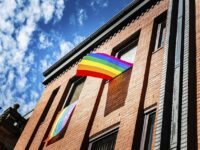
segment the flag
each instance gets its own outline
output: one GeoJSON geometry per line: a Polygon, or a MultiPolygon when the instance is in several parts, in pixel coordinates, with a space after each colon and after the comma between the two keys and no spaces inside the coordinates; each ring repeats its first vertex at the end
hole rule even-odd
{"type": "Polygon", "coordinates": [[[133,64],[119,59],[115,57],[106,54],[100,53],[92,53],[88,55],[83,57],[83,58],[79,64],[77,70],[76,76],[91,76],[104,79],[106,80],[110,80],[122,73],[133,66],[133,64]]]}
{"type": "Polygon", "coordinates": [[[46,141],[48,142],[50,140],[54,137],[55,137],[61,133],[61,132],[65,127],[69,121],[73,111],[77,103],[77,101],[64,108],[61,112],[60,111],[56,118],[51,129],[47,139],[46,141]]]}

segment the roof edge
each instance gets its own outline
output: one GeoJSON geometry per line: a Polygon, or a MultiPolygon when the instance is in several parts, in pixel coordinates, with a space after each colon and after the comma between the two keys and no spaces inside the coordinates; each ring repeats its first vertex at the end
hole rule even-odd
{"type": "Polygon", "coordinates": [[[43,82],[44,86],[45,85],[47,84],[57,76],[62,73],[64,69],[65,69],[74,63],[79,59],[80,59],[85,55],[94,49],[97,44],[101,43],[105,37],[106,37],[110,36],[113,32],[113,31],[117,30],[120,26],[121,25],[132,16],[135,14],[151,2],[152,3],[154,3],[158,1],[159,0],[137,0],[131,3],[125,8],[110,20],[87,38],[77,46],[59,60],[50,67],[45,71],[44,70],[43,74],[45,78],[43,82]]]}
{"type": "Polygon", "coordinates": [[[43,73],[44,76],[46,76],[51,72],[64,61],[72,55],[78,50],[85,46],[85,45],[91,41],[97,36],[105,30],[107,29],[105,28],[109,28],[109,26],[115,22],[127,11],[135,5],[140,1],[142,0],[137,0],[131,3],[125,8],[112,18],[106,23],[98,29],[87,38],[79,44],[68,53],[56,62],[46,70],[43,73]]]}

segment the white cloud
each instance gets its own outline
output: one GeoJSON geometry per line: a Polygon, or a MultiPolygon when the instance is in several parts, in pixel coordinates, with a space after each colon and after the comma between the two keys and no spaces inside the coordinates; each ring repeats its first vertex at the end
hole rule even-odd
{"type": "Polygon", "coordinates": [[[55,14],[59,21],[61,19],[63,15],[64,5],[64,0],[57,0],[56,7],[55,14]]]}
{"type": "Polygon", "coordinates": [[[59,49],[59,54],[57,55],[57,59],[61,58],[62,57],[66,54],[68,53],[76,46],[85,39],[85,36],[83,36],[75,34],[73,41],[66,41],[62,40],[59,44],[60,50],[59,49]]]}
{"type": "Polygon", "coordinates": [[[15,76],[14,71],[10,70],[12,71],[9,71],[9,73],[7,79],[8,84],[12,86],[13,82],[15,77],[13,76],[15,76]]]}
{"type": "Polygon", "coordinates": [[[3,30],[5,34],[6,33],[10,35],[14,32],[14,26],[10,20],[6,21],[2,19],[0,19],[0,25],[2,32],[3,30]]]}
{"type": "Polygon", "coordinates": [[[64,55],[74,48],[74,44],[68,41],[61,41],[60,44],[60,57],[64,56],[64,55]]]}
{"type": "MultiPolygon", "coordinates": [[[[72,41],[65,40],[64,41],[62,37],[59,37],[59,35],[56,35],[57,38],[58,36],[59,48],[58,50],[54,50],[52,55],[50,56],[51,55],[47,55],[41,60],[40,61],[40,71],[43,72],[51,66],[54,62],[58,60],[62,57],[68,53],[76,46],[86,38],[87,37],[83,36],[75,34],[72,41]]],[[[56,34],[55,32],[54,34],[56,34]]]]}
{"type": "Polygon", "coordinates": [[[79,35],[75,34],[74,41],[73,39],[74,45],[78,45],[80,43],[84,40],[85,40],[86,37],[84,36],[79,35]]]}
{"type": "Polygon", "coordinates": [[[69,23],[72,25],[76,25],[77,24],[81,26],[82,26],[87,19],[88,18],[86,10],[81,8],[82,9],[78,9],[76,13],[77,14],[74,14],[70,15],[69,19],[69,23]]]}
{"type": "Polygon", "coordinates": [[[79,9],[77,15],[78,19],[77,17],[79,25],[83,25],[84,22],[87,18],[86,10],[82,9],[79,9]]]}
{"type": "Polygon", "coordinates": [[[59,44],[59,50],[55,50],[53,51],[53,55],[49,56],[51,55],[47,55],[41,60],[40,61],[40,72],[43,72],[49,68],[54,62],[58,60],[73,49],[75,45],[74,44],[74,43],[69,41],[61,40],[59,44]]]}
{"type": "Polygon", "coordinates": [[[18,99],[18,100],[20,103],[20,111],[23,115],[32,110],[36,106],[38,98],[39,98],[39,94],[37,92],[33,91],[31,91],[30,94],[30,101],[28,103],[23,100],[23,99],[27,99],[28,98],[27,95],[22,95],[22,99],[18,99]]]}
{"type": "Polygon", "coordinates": [[[21,28],[17,37],[18,46],[20,47],[17,47],[21,50],[26,50],[30,41],[32,33],[33,33],[34,30],[35,32],[35,26],[36,26],[34,22],[28,21],[27,25],[21,27],[21,28]]]}
{"type": "Polygon", "coordinates": [[[27,78],[18,78],[20,79],[16,82],[16,86],[17,90],[20,90],[18,91],[22,92],[26,90],[27,81],[27,78]]]}
{"type": "Polygon", "coordinates": [[[90,4],[91,7],[93,8],[95,4],[95,1],[91,1],[90,4]]]}
{"type": "Polygon", "coordinates": [[[40,33],[39,38],[39,48],[41,49],[45,49],[49,47],[53,46],[53,44],[48,37],[48,36],[43,33],[40,33]]]}
{"type": "Polygon", "coordinates": [[[65,6],[64,5],[64,0],[42,0],[42,4],[41,5],[44,17],[45,23],[48,23],[52,18],[54,14],[56,17],[54,21],[56,22],[57,21],[61,19],[63,15],[63,11],[65,6]]]}
{"type": "Polygon", "coordinates": [[[17,5],[15,0],[11,0],[7,1],[1,1],[0,6],[0,11],[1,9],[0,14],[0,15],[2,19],[2,20],[7,19],[10,17],[12,17],[16,14],[14,14],[14,10],[16,9],[17,5]]]}
{"type": "Polygon", "coordinates": [[[47,22],[48,24],[49,20],[51,20],[52,17],[55,9],[55,7],[53,3],[55,1],[44,0],[41,5],[42,8],[45,21],[46,24],[47,22]]]}
{"type": "Polygon", "coordinates": [[[41,61],[40,59],[40,68],[41,72],[43,72],[47,69],[52,65],[52,60],[50,56],[51,55],[46,55],[45,58],[44,57],[41,61]]]}
{"type": "MultiPolygon", "coordinates": [[[[6,0],[0,0],[0,17],[1,15],[0,24],[0,86],[0,106],[4,110],[11,106],[15,103],[19,103],[21,106],[21,112],[25,113],[30,110],[35,106],[38,97],[36,89],[32,89],[29,74],[33,67],[35,62],[35,56],[37,51],[29,49],[30,42],[33,40],[33,36],[34,32],[38,30],[38,23],[41,22],[48,23],[51,21],[55,22],[60,20],[63,16],[64,4],[64,0],[6,0]]],[[[40,42],[41,42],[41,46],[45,47],[50,46],[50,41],[45,37],[41,37],[40,42]]]]}
{"type": "Polygon", "coordinates": [[[108,1],[105,1],[102,6],[103,7],[108,7],[108,1]]]}
{"type": "Polygon", "coordinates": [[[37,92],[33,91],[31,91],[31,95],[30,95],[32,100],[35,100],[39,98],[39,94],[37,92]]]}
{"type": "Polygon", "coordinates": [[[92,0],[91,2],[90,0],[90,4],[91,8],[95,11],[98,11],[99,8],[104,8],[108,7],[109,3],[109,0],[92,0]]]}

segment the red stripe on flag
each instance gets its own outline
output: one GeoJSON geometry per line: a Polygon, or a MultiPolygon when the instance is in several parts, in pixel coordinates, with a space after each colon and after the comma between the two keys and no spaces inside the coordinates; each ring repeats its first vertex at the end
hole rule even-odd
{"type": "Polygon", "coordinates": [[[112,78],[113,77],[104,74],[91,71],[81,70],[77,70],[76,76],[90,76],[95,77],[102,78],[106,80],[111,80],[112,78]]]}

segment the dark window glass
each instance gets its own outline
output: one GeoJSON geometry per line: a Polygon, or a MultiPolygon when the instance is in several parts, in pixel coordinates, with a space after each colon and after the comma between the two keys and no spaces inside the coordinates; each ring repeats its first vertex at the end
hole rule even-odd
{"type": "Polygon", "coordinates": [[[117,136],[117,131],[113,132],[109,134],[109,133],[106,135],[102,136],[96,140],[94,140],[94,141],[90,143],[89,150],[114,150],[117,136]]]}
{"type": "Polygon", "coordinates": [[[121,49],[116,53],[116,57],[120,58],[122,60],[132,63],[134,63],[136,53],[137,49],[138,39],[135,40],[121,49]]]}
{"type": "Polygon", "coordinates": [[[80,77],[82,78],[76,78],[73,82],[72,80],[71,86],[69,90],[69,93],[66,99],[66,101],[64,105],[64,107],[65,107],[70,104],[76,101],[76,99],[77,101],[79,97],[83,87],[84,83],[84,82],[86,78],[80,77]]]}
{"type": "MultiPolygon", "coordinates": [[[[40,118],[40,119],[37,124],[32,134],[31,135],[30,139],[26,147],[26,149],[30,149],[29,148],[33,141],[36,134],[37,134],[38,130],[43,123],[48,113],[55,98],[58,92],[60,87],[59,87],[55,89],[52,93],[50,97],[47,101],[47,103],[40,118]]],[[[44,144],[44,142],[41,143],[44,144]]]]}
{"type": "Polygon", "coordinates": [[[152,145],[153,132],[155,119],[155,113],[154,113],[150,115],[149,116],[147,128],[146,136],[145,143],[145,150],[150,150],[152,145]]]}
{"type": "Polygon", "coordinates": [[[144,123],[143,128],[142,138],[141,143],[140,150],[151,150],[152,148],[152,144],[153,134],[155,119],[156,113],[154,110],[153,112],[146,114],[145,115],[144,123]]]}
{"type": "Polygon", "coordinates": [[[154,49],[155,51],[160,48],[164,46],[164,41],[166,26],[166,21],[167,20],[163,19],[159,21],[158,20],[157,27],[157,31],[155,43],[155,48],[154,49]]]}
{"type": "MultiPolygon", "coordinates": [[[[85,79],[87,78],[83,77],[85,78],[81,77],[75,77],[73,78],[69,81],[69,92],[67,92],[67,94],[66,98],[64,102],[65,103],[60,106],[61,107],[63,108],[61,110],[68,106],[69,105],[77,100],[78,100],[79,97],[83,87],[85,79]]],[[[65,126],[59,134],[54,137],[49,141],[48,141],[47,145],[51,144],[61,139],[61,137],[62,139],[67,128],[67,125],[65,125],[65,126]]],[[[52,119],[50,126],[52,127],[54,120],[55,122],[56,116],[59,114],[57,113],[56,112],[54,119],[52,119]]],[[[44,139],[46,139],[51,129],[50,127],[47,131],[44,139]]],[[[42,142],[40,146],[40,148],[41,150],[45,143],[45,142],[42,142]]]]}
{"type": "Polygon", "coordinates": [[[43,123],[44,119],[45,120],[47,113],[48,115],[48,111],[49,111],[52,104],[57,94],[60,87],[59,87],[53,91],[50,97],[44,110],[40,119],[41,119],[40,122],[41,123],[43,123]]]}

